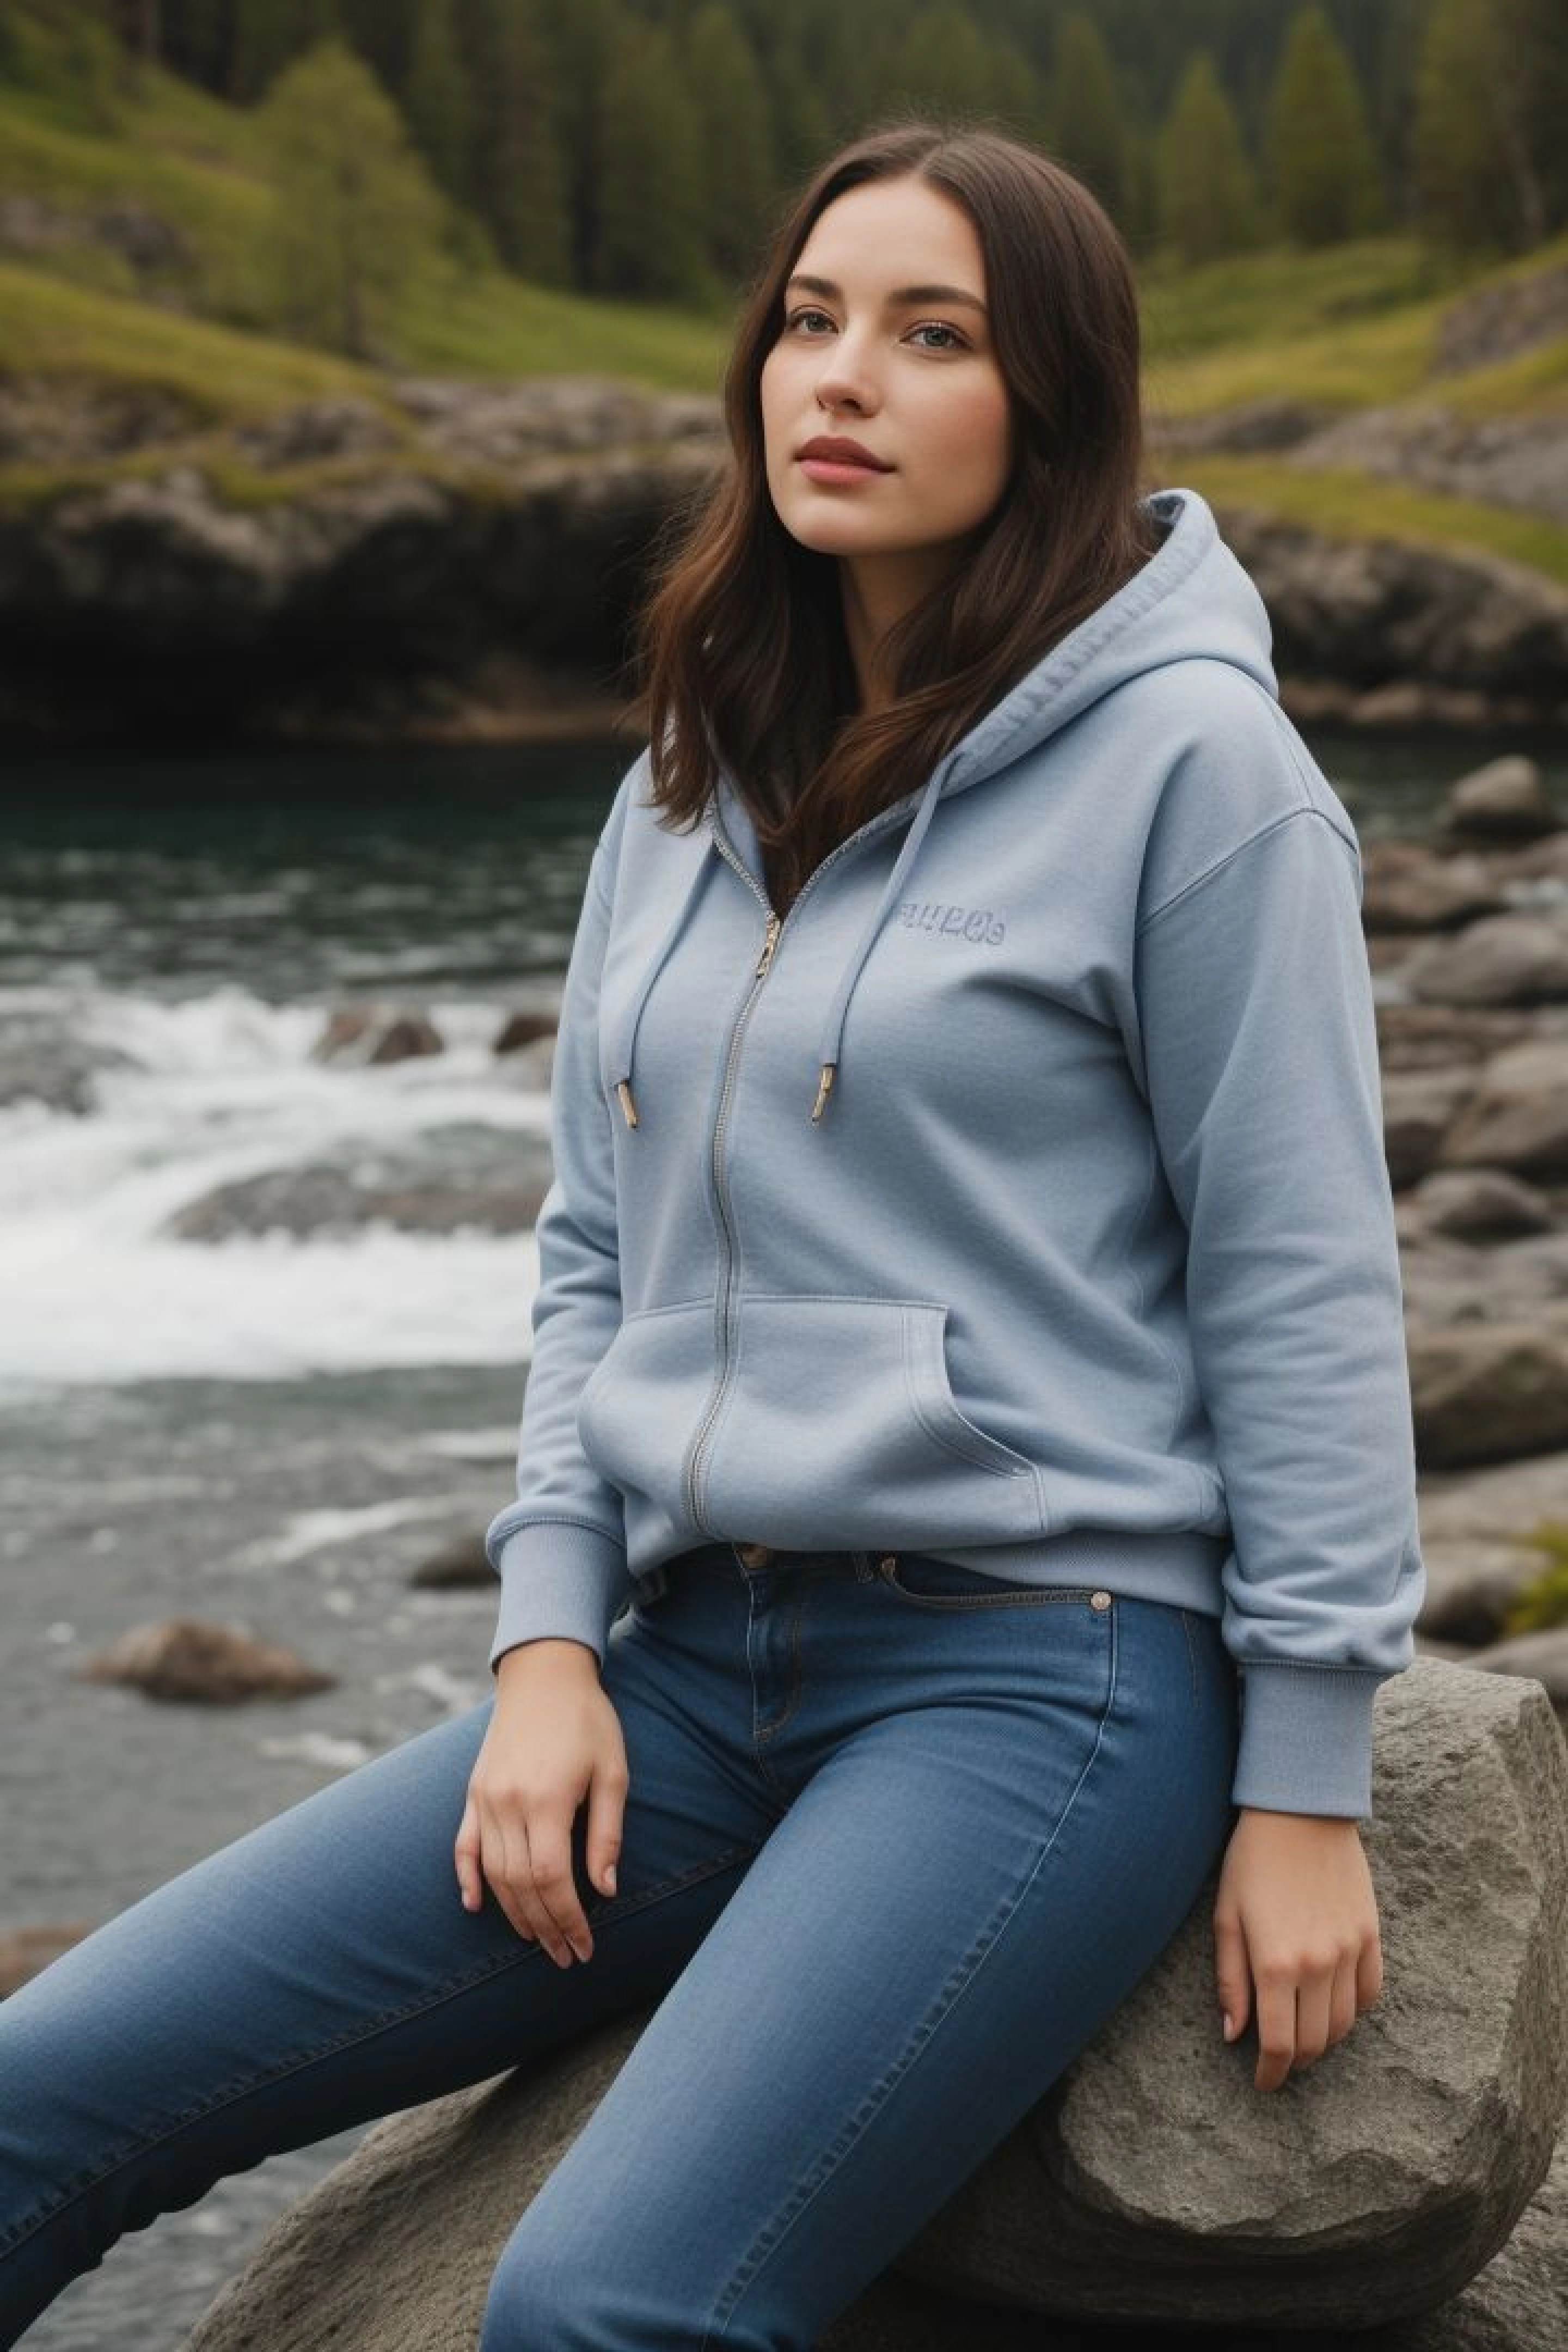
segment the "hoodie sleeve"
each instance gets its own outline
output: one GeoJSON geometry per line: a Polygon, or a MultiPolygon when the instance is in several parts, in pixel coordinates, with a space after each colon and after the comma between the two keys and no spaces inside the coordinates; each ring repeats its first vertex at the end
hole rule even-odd
{"type": "Polygon", "coordinates": [[[1242,1675],[1242,1729],[1232,1797],[1237,1807],[1370,1817],[1373,1697],[1380,1682],[1409,1666],[1425,1580],[1417,1537],[1413,1428],[1397,1243],[1384,1141],[1378,1058],[1356,848],[1313,803],[1272,817],[1144,918],[1138,930],[1136,987],[1149,1104],[1164,1171],[1189,1234],[1186,1300],[1200,1390],[1214,1429],[1233,1546],[1222,1567],[1222,1636],[1242,1675]]]}
{"type": "Polygon", "coordinates": [[[557,1033],[551,1087],[553,1179],[535,1221],[540,1277],[532,1308],[532,1358],[525,1386],[517,1460],[517,1500],[500,1511],[486,1532],[485,1549],[502,1582],[500,1615],[489,1664],[518,1643],[542,1637],[574,1638],[593,1648],[602,1667],[611,1622],[629,1592],[622,1496],[588,1464],[576,1433],[576,1408],[584,1381],[609,1345],[623,1318],[610,1113],[599,1081],[597,1039],[598,993],[611,910],[605,880],[606,835],[602,835],[593,860],[568,967],[557,1033]]]}

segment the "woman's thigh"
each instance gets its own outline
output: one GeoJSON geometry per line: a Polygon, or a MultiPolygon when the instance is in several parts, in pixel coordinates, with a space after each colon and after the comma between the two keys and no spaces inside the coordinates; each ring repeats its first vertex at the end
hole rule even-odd
{"type": "Polygon", "coordinates": [[[805,2348],[889,2263],[1041,2096],[1144,1974],[1192,1908],[1229,1831],[1237,1727],[1235,1680],[1213,1621],[1149,1601],[1082,1593],[1014,1601],[971,1571],[909,1560],[910,1592],[872,1579],[752,1580],[750,1643],[756,1727],[790,1807],[652,2019],[587,2125],[531,2203],[500,2260],[487,2312],[485,2352],[550,2344],[553,2352],[625,2352],[643,2344],[805,2348]]]}
{"type": "Polygon", "coordinates": [[[452,1850],[490,1703],[404,1743],[222,1849],[121,1913],[0,2006],[0,2345],[125,2231],[197,2199],[221,2174],[511,2067],[663,1992],[708,1931],[777,1815],[775,1804],[717,1766],[710,1723],[695,1724],[669,1677],[651,1675],[650,1644],[625,1620],[613,1633],[604,1675],[626,1741],[630,1779],[616,1896],[601,1895],[585,1874],[585,1808],[573,1826],[574,1871],[595,1942],[590,1960],[563,1969],[512,1928],[491,1894],[477,1915],[460,1902],[452,1850]]]}

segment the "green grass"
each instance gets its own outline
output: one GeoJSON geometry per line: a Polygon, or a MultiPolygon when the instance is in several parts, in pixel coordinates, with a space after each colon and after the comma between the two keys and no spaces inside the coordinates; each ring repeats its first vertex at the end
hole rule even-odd
{"type": "Polygon", "coordinates": [[[1568,1524],[1550,1520],[1542,1522],[1524,1540],[1531,1549],[1546,1555],[1546,1564],[1540,1573],[1518,1591],[1502,1620],[1502,1634],[1507,1637],[1568,1624],[1568,1524]]]}
{"type": "Polygon", "coordinates": [[[1356,541],[1382,538],[1458,554],[1479,551],[1509,560],[1568,586],[1568,527],[1521,511],[1447,495],[1352,470],[1294,467],[1276,457],[1194,455],[1173,458],[1165,470],[1172,480],[1194,488],[1217,507],[1247,507],[1332,537],[1356,541]]]}
{"type": "Polygon", "coordinates": [[[220,423],[255,418],[309,399],[353,390],[384,404],[384,395],[374,372],[322,353],[166,310],[148,302],[72,284],[31,267],[0,262],[0,312],[5,320],[5,363],[8,373],[137,388],[162,387],[184,401],[197,422],[220,423]]]}
{"type": "MultiPolygon", "coordinates": [[[[87,213],[116,197],[131,197],[168,223],[185,241],[192,261],[159,273],[159,290],[180,299],[197,318],[252,333],[258,369],[273,382],[293,373],[292,347],[266,334],[269,303],[266,248],[271,207],[254,119],[163,74],[150,76],[147,103],[126,109],[119,135],[95,137],[41,118],[34,103],[0,91],[0,192],[26,191],[66,210],[87,213]]],[[[462,268],[435,250],[413,264],[395,331],[400,368],[512,379],[543,373],[590,372],[669,389],[716,390],[727,348],[727,320],[626,301],[598,301],[524,283],[498,268],[462,268]]],[[[5,335],[5,365],[36,373],[94,372],[146,382],[159,338],[169,334],[172,389],[186,390],[205,352],[216,362],[205,404],[216,415],[237,395],[250,408],[218,348],[180,331],[195,323],[160,305],[146,305],[143,328],[131,317],[138,290],[128,263],[85,239],[26,267],[36,282],[126,299],[101,310],[26,299],[19,335],[5,335]],[[47,331],[53,321],[65,336],[57,356],[47,331]]],[[[2,265],[8,295],[21,265],[2,265]]]]}
{"type": "Polygon", "coordinates": [[[1563,405],[1568,347],[1545,347],[1490,369],[1439,379],[1428,376],[1440,316],[1447,304],[1477,284],[1528,276],[1568,261],[1568,238],[1559,238],[1521,261],[1502,267],[1440,265],[1408,239],[1379,239],[1314,254],[1277,251],[1210,266],[1183,277],[1146,269],[1142,283],[1150,405],[1173,416],[1205,414],[1262,398],[1286,398],[1345,410],[1417,398],[1436,400],[1479,415],[1563,405]]]}

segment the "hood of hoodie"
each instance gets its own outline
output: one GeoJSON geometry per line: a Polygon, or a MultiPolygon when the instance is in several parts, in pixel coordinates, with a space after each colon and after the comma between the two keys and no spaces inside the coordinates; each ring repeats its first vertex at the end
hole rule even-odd
{"type": "MultiPolygon", "coordinates": [[[[889,917],[907,892],[927,833],[941,802],[972,788],[1035,750],[1125,684],[1167,664],[1197,657],[1230,663],[1278,698],[1268,611],[1249,575],[1222,538],[1210,506],[1194,489],[1175,488],[1152,492],[1143,503],[1165,531],[1157,550],[1121,589],[1055,646],[947,753],[923,785],[879,812],[852,839],[861,842],[911,817],[906,840],[825,1005],[808,1093],[803,1072],[803,1116],[822,1119],[842,1054],[846,1017],[858,981],[889,917]]],[[[613,1078],[628,1125],[636,1124],[635,1039],[643,1003],[688,922],[720,858],[744,869],[753,883],[762,871],[761,845],[732,779],[721,770],[706,818],[709,854],[696,859],[664,933],[622,1013],[609,1046],[613,1078]]]]}

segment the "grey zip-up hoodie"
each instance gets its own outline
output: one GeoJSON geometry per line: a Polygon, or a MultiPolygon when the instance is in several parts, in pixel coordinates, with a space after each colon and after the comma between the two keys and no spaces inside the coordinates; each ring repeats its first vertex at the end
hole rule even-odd
{"type": "Polygon", "coordinates": [[[782,922],[770,908],[755,834],[727,775],[695,833],[664,830],[647,801],[647,753],[626,775],[597,841],[565,983],[552,1088],[554,1180],[536,1223],[540,1267],[515,1500],[487,1531],[503,1591],[493,1656],[531,1637],[572,1636],[604,1656],[610,1622],[630,1597],[656,1598],[673,1554],[717,1538],[797,1549],[917,1549],[1011,1579],[1105,1588],[1215,1613],[1243,1680],[1235,1804],[1367,1817],[1376,1685],[1411,1663],[1422,1590],[1408,1370],[1354,826],[1278,702],[1265,606],[1197,493],[1169,488],[1151,499],[1166,534],[1152,558],[978,721],[921,785],[865,824],[816,867],[782,922]]]}

